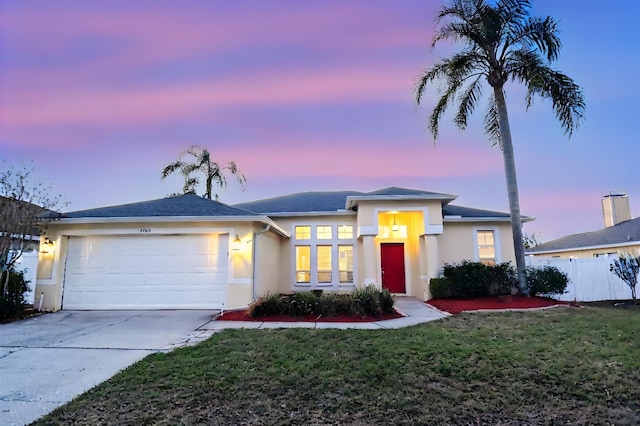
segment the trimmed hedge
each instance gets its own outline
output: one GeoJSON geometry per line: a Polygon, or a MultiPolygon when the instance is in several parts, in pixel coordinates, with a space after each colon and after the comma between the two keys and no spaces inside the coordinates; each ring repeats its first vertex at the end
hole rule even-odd
{"type": "Polygon", "coordinates": [[[548,266],[538,268],[530,267],[527,268],[527,284],[529,292],[531,296],[542,295],[549,296],[551,295],[564,294],[569,281],[568,275],[555,267],[548,266]]]}
{"type": "Polygon", "coordinates": [[[430,290],[432,298],[439,299],[445,299],[451,297],[450,286],[448,279],[444,278],[432,278],[430,281],[430,290]]]}
{"type": "Polygon", "coordinates": [[[515,269],[508,263],[504,263],[493,266],[487,266],[480,262],[463,261],[458,264],[446,264],[443,271],[444,278],[449,282],[449,293],[451,298],[468,298],[498,295],[511,295],[517,283],[517,281],[515,269]]]}
{"type": "MultiPolygon", "coordinates": [[[[507,263],[498,264],[494,266],[488,266],[478,262],[464,261],[458,264],[447,264],[444,268],[444,278],[435,278],[430,281],[431,294],[433,298],[468,298],[505,295],[511,295],[517,288],[517,274],[514,267],[507,263]]],[[[527,286],[531,296],[542,295],[549,296],[565,293],[569,280],[567,274],[550,265],[543,267],[527,267],[527,286]]]]}
{"type": "Polygon", "coordinates": [[[250,307],[249,314],[253,319],[273,315],[286,315],[294,317],[301,317],[311,315],[319,317],[334,317],[340,315],[355,315],[377,317],[394,312],[394,299],[387,289],[378,289],[372,286],[368,286],[354,290],[351,294],[324,293],[319,294],[309,291],[298,292],[291,294],[268,294],[260,298],[250,307]]]}

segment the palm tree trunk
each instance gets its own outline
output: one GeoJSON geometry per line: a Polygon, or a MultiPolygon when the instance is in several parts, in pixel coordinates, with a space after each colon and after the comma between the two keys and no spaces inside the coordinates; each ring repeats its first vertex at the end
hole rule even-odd
{"type": "Polygon", "coordinates": [[[206,190],[205,197],[209,199],[210,201],[212,198],[212,176],[209,174],[207,174],[206,183],[206,190]]]}
{"type": "Polygon", "coordinates": [[[521,293],[528,295],[529,293],[527,288],[525,256],[524,252],[522,226],[516,171],[514,154],[511,136],[506,103],[502,87],[494,87],[494,92],[498,114],[501,148],[503,154],[503,158],[511,221],[512,231],[517,273],[518,277],[518,286],[521,293]]]}

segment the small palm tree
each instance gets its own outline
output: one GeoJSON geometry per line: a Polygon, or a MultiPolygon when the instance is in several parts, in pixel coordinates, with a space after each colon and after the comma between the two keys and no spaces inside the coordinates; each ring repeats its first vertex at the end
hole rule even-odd
{"type": "MultiPolygon", "coordinates": [[[[212,200],[213,188],[214,183],[223,190],[227,187],[227,182],[224,172],[228,171],[231,175],[235,176],[240,184],[244,189],[246,182],[245,176],[239,171],[235,162],[230,160],[225,166],[213,161],[208,150],[197,145],[196,144],[180,155],[179,159],[164,168],[161,175],[162,180],[175,173],[179,173],[183,175],[185,180],[183,188],[183,194],[195,194],[197,185],[201,182],[196,174],[202,174],[205,178],[205,192],[204,197],[212,200]],[[193,161],[191,162],[185,160],[185,157],[191,157],[193,161]]],[[[215,199],[219,198],[216,192],[215,199]]]]}
{"type": "Polygon", "coordinates": [[[581,89],[572,79],[549,66],[558,56],[561,45],[557,29],[557,21],[549,17],[529,17],[530,0],[497,0],[493,6],[487,0],[451,0],[439,13],[438,22],[448,19],[439,29],[432,42],[432,47],[444,40],[462,43],[464,47],[461,51],[427,69],[421,76],[416,88],[416,103],[420,104],[427,86],[437,80],[442,80],[446,83],[439,93],[440,97],[429,118],[428,129],[436,140],[440,121],[448,106],[458,101],[458,109],[453,121],[463,131],[467,126],[467,121],[482,96],[485,81],[489,84],[491,92],[484,121],[485,131],[492,143],[500,147],[503,155],[518,279],[520,291],[527,294],[524,248],[515,162],[504,89],[504,85],[510,80],[524,84],[527,90],[526,99],[527,108],[531,106],[534,95],[551,100],[553,109],[565,132],[570,136],[583,119],[585,104],[581,89]]]}

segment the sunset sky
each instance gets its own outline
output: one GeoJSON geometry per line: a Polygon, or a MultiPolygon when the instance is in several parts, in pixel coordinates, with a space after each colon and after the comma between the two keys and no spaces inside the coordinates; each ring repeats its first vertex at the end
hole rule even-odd
{"type": "MultiPolygon", "coordinates": [[[[508,212],[501,153],[490,145],[482,131],[483,102],[466,132],[459,132],[447,115],[441,125],[441,135],[435,145],[425,126],[436,92],[429,92],[427,102],[416,108],[413,91],[419,73],[454,50],[445,44],[433,51],[430,47],[439,0],[113,1],[0,1],[0,159],[14,166],[28,160],[70,204],[66,211],[160,198],[182,189],[180,177],[160,181],[160,171],[193,143],[207,147],[219,163],[234,159],[249,181],[245,192],[232,182],[220,201],[230,204],[301,191],[322,190],[369,190],[398,186],[460,195],[453,204],[508,212]]],[[[600,197],[611,190],[628,192],[634,218],[640,214],[640,0],[536,0],[531,13],[559,19],[563,48],[556,66],[583,87],[587,105],[585,122],[571,139],[564,135],[548,101],[539,100],[525,112],[522,86],[508,85],[507,95],[518,174],[522,213],[537,219],[525,225],[526,233],[541,233],[542,241],[602,227],[600,197]]]]}

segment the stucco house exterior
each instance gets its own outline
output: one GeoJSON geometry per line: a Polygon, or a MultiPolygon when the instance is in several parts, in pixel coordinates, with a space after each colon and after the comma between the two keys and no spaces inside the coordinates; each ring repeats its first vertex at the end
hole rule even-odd
{"type": "Polygon", "coordinates": [[[527,250],[526,254],[536,257],[567,258],[587,258],[626,255],[640,256],[640,218],[632,219],[628,195],[624,193],[609,193],[601,198],[604,223],[604,228],[589,232],[565,236],[536,246],[527,250]]]}
{"type": "Polygon", "coordinates": [[[268,293],[321,289],[327,291],[349,291],[365,285],[383,286],[396,294],[429,299],[429,278],[440,276],[444,264],[468,260],[482,261],[489,264],[514,261],[509,214],[452,205],[455,195],[394,187],[371,192],[346,191],[298,193],[230,206],[194,195],[186,195],[136,203],[63,213],[61,218],[49,224],[46,237],[53,241],[53,249],[40,253],[35,304],[45,310],[74,309],[229,309],[245,307],[257,298],[268,293]]]}

